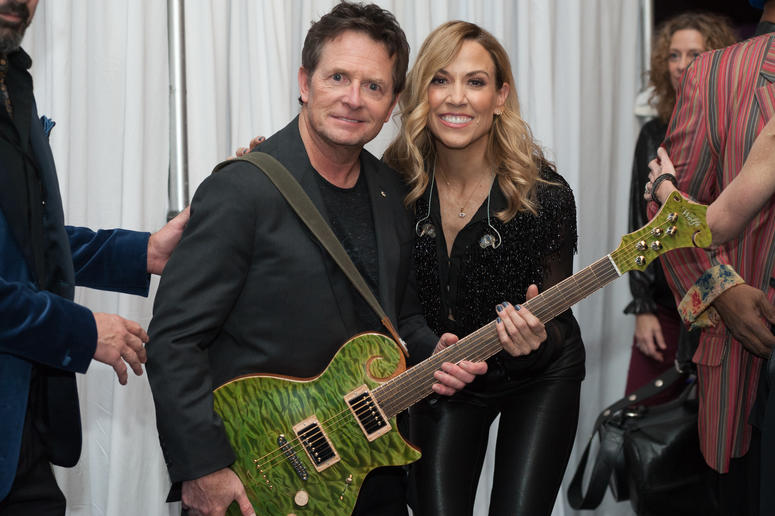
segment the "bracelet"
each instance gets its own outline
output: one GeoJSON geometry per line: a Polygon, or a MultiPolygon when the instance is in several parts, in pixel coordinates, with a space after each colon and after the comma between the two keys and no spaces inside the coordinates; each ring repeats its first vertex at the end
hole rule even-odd
{"type": "Polygon", "coordinates": [[[651,194],[651,198],[658,206],[662,204],[656,195],[658,188],[662,182],[667,180],[673,184],[678,189],[677,181],[676,177],[672,174],[667,173],[663,173],[656,178],[652,183],[651,194]]]}

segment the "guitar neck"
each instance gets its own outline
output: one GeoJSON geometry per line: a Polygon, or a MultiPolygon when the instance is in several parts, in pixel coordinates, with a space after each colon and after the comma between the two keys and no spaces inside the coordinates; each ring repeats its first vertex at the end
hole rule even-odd
{"type": "MultiPolygon", "coordinates": [[[[443,362],[482,361],[502,350],[496,330],[496,322],[492,321],[451,346],[432,356],[373,390],[374,397],[387,416],[392,417],[423,399],[433,392],[431,387],[436,381],[433,375],[443,362]]],[[[542,322],[546,323],[582,299],[608,284],[621,275],[614,265],[609,255],[589,266],[522,304],[542,322]]]]}

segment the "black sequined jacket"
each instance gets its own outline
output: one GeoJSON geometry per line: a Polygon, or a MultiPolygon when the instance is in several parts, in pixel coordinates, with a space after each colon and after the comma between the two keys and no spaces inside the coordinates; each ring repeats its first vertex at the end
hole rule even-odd
{"type": "MultiPolygon", "coordinates": [[[[434,234],[417,237],[415,249],[418,289],[426,318],[430,327],[438,334],[450,332],[462,338],[496,318],[495,305],[507,301],[515,304],[524,302],[527,287],[534,282],[542,292],[571,274],[577,239],[575,202],[572,191],[563,178],[547,165],[541,172],[542,177],[554,184],[537,183],[535,197],[538,207],[538,215],[520,211],[510,222],[504,223],[494,215],[507,207],[507,200],[495,180],[491,191],[489,207],[486,199],[469,223],[458,233],[449,258],[441,227],[437,188],[430,189],[416,202],[416,216],[419,228],[432,224],[434,234]],[[499,247],[482,246],[488,235],[501,243],[499,247]]],[[[502,351],[489,360],[492,369],[504,366],[511,372],[541,369],[556,358],[567,340],[572,339],[581,346],[580,332],[570,309],[546,325],[548,338],[538,350],[526,356],[514,358],[502,351]]]]}
{"type": "MultiPolygon", "coordinates": [[[[635,231],[648,223],[647,204],[643,196],[649,173],[648,163],[656,157],[657,149],[664,139],[667,126],[658,119],[653,119],[642,126],[636,145],[632,169],[630,198],[629,231],[635,231]]],[[[656,260],[647,266],[644,271],[629,271],[628,278],[633,299],[627,306],[623,312],[632,314],[655,313],[658,305],[674,310],[676,306],[673,295],[665,279],[661,264],[656,260]]]]}

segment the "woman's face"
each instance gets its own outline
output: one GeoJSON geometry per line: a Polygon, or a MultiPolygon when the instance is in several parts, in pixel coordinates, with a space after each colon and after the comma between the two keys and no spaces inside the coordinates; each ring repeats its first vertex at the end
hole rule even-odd
{"type": "Polygon", "coordinates": [[[488,133],[492,125],[494,114],[502,111],[510,86],[504,83],[499,90],[496,85],[496,73],[494,61],[487,50],[478,41],[466,40],[453,60],[435,74],[428,89],[429,112],[428,117],[428,127],[439,144],[449,148],[462,149],[475,145],[486,147],[488,133]]]}
{"type": "Polygon", "coordinates": [[[700,32],[694,29],[683,29],[674,32],[671,38],[668,61],[668,69],[673,89],[677,91],[683,72],[693,60],[696,57],[705,50],[704,38],[700,32]]]}

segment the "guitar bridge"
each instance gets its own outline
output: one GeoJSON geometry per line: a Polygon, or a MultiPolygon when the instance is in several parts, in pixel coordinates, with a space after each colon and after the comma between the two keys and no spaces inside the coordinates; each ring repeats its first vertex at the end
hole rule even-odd
{"type": "Polygon", "coordinates": [[[373,399],[371,393],[365,385],[363,385],[347,394],[344,398],[369,442],[375,440],[391,430],[391,426],[382,410],[373,399]]]}
{"type": "Polygon", "coordinates": [[[326,469],[335,463],[339,462],[340,458],[315,416],[312,416],[295,425],[293,429],[302,444],[316,471],[320,472],[326,469]]]}

